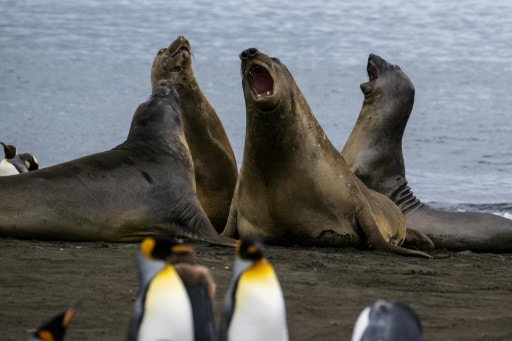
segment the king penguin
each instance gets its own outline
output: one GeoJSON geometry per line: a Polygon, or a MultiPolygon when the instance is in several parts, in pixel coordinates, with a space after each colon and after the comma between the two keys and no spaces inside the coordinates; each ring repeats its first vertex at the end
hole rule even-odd
{"type": "Polygon", "coordinates": [[[35,156],[33,154],[29,153],[21,153],[20,152],[19,157],[24,163],[28,171],[34,171],[39,169],[39,162],[35,156]]]}
{"type": "Polygon", "coordinates": [[[278,278],[272,266],[264,256],[264,246],[262,240],[256,237],[245,237],[237,242],[232,277],[230,281],[224,301],[224,306],[219,325],[218,340],[223,341],[260,341],[281,341],[288,340],[288,331],[284,298],[278,278]]]}
{"type": "Polygon", "coordinates": [[[127,340],[178,340],[183,341],[214,340],[215,334],[215,324],[213,310],[213,298],[215,286],[207,268],[195,264],[194,249],[175,240],[162,236],[147,237],[141,242],[140,251],[137,255],[137,265],[139,277],[139,290],[128,329],[127,340]]]}
{"type": "Polygon", "coordinates": [[[423,341],[421,321],[415,311],[407,304],[403,302],[390,302],[378,300],[370,307],[366,307],[360,314],[355,324],[351,341],[423,341]]]}
{"type": "Polygon", "coordinates": [[[64,340],[64,336],[67,329],[70,324],[73,317],[77,309],[81,302],[81,300],[77,299],[63,312],[56,316],[46,323],[39,327],[37,331],[29,338],[29,341],[60,341],[64,340]]]}
{"type": "Polygon", "coordinates": [[[0,176],[16,175],[17,174],[29,172],[27,168],[24,161],[18,156],[16,147],[12,145],[4,143],[5,142],[0,142],[2,145],[4,150],[5,156],[0,163],[0,176]]]}

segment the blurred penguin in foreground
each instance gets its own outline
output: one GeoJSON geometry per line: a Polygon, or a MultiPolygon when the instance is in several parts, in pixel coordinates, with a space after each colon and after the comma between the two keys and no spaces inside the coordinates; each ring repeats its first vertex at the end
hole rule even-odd
{"type": "Polygon", "coordinates": [[[69,326],[74,315],[77,309],[81,302],[81,300],[79,299],[73,302],[66,310],[53,318],[41,326],[34,332],[32,336],[27,339],[30,341],[60,341],[64,340],[64,336],[66,331],[69,326]]]}
{"type": "Polygon", "coordinates": [[[213,310],[213,301],[215,286],[207,268],[196,264],[194,253],[194,248],[169,238],[161,236],[147,237],[141,242],[140,251],[137,255],[137,263],[139,278],[139,290],[128,329],[127,340],[156,340],[205,341],[214,340],[216,331],[213,310]]]}
{"type": "Polygon", "coordinates": [[[237,242],[232,277],[228,287],[224,302],[224,308],[219,326],[219,341],[237,341],[241,340],[248,341],[288,341],[288,331],[286,317],[285,301],[279,281],[272,266],[264,256],[264,246],[261,239],[254,237],[246,237],[237,242]]]}
{"type": "Polygon", "coordinates": [[[352,341],[423,341],[423,333],[421,323],[417,314],[410,306],[402,302],[394,302],[394,303],[378,300],[370,307],[366,307],[360,314],[355,324],[352,337],[352,341]]]}

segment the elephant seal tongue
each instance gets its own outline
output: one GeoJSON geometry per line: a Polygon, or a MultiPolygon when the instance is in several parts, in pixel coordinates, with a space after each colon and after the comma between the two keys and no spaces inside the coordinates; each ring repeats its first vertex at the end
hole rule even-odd
{"type": "Polygon", "coordinates": [[[258,97],[271,95],[273,92],[273,80],[268,71],[264,67],[257,65],[253,65],[250,70],[251,79],[250,77],[251,85],[252,89],[258,97]]]}

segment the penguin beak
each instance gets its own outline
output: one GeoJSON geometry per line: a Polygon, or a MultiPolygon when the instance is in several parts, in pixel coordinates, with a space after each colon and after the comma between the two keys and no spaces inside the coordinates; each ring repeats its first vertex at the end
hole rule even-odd
{"type": "Polygon", "coordinates": [[[186,245],[181,245],[175,245],[171,247],[171,253],[174,254],[194,253],[194,248],[190,246],[186,245]]]}
{"type": "Polygon", "coordinates": [[[78,307],[81,303],[81,299],[77,299],[76,301],[72,303],[72,304],[66,311],[63,318],[62,325],[63,327],[67,327],[70,324],[73,317],[78,307]]]}
{"type": "Polygon", "coordinates": [[[251,245],[247,250],[248,253],[251,254],[256,254],[261,251],[259,247],[255,245],[251,245]]]}

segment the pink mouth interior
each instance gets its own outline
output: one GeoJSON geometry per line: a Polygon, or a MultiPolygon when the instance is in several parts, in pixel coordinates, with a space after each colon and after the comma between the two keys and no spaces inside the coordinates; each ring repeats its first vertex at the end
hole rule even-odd
{"type": "Polygon", "coordinates": [[[251,85],[252,89],[256,95],[264,96],[273,94],[273,80],[272,78],[266,69],[258,65],[253,65],[250,70],[250,75],[251,85]]]}

